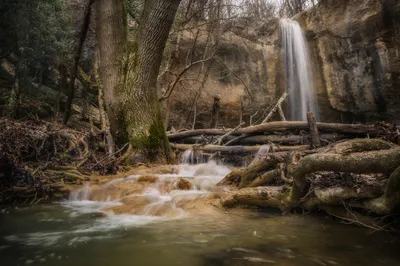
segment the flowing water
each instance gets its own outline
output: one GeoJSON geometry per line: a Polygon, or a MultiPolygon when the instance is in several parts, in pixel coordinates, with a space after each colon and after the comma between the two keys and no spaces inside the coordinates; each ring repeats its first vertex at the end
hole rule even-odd
{"type": "Polygon", "coordinates": [[[314,217],[303,215],[283,216],[278,213],[237,210],[221,210],[212,206],[209,201],[213,192],[223,189],[214,185],[231,170],[226,167],[209,162],[204,164],[174,166],[168,174],[154,174],[154,171],[167,172],[155,169],[100,184],[88,184],[70,194],[69,200],[49,205],[40,205],[23,207],[7,206],[0,208],[0,266],[33,265],[94,265],[98,266],[155,265],[305,265],[400,265],[399,240],[386,234],[371,233],[364,229],[344,225],[323,217],[314,217]]]}
{"type": "Polygon", "coordinates": [[[283,19],[280,21],[282,44],[284,51],[284,56],[286,79],[286,90],[289,94],[288,101],[288,119],[291,120],[306,121],[307,119],[306,115],[308,111],[313,111],[315,116],[318,121],[318,112],[314,88],[309,54],[308,52],[307,43],[300,27],[296,21],[289,19],[283,19]]]}

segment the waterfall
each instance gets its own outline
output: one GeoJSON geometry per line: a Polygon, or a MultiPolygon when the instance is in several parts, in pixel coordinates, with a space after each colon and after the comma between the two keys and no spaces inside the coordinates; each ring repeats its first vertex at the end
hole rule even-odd
{"type": "Polygon", "coordinates": [[[288,115],[288,120],[294,120],[303,121],[307,120],[306,115],[308,111],[313,111],[317,121],[319,119],[317,105],[315,99],[310,60],[306,41],[298,22],[288,19],[282,19],[280,22],[282,43],[284,50],[284,56],[286,80],[286,90],[289,94],[288,115]]]}
{"type": "Polygon", "coordinates": [[[199,154],[192,149],[188,149],[182,154],[181,159],[181,164],[198,164],[205,163],[208,161],[204,157],[203,155],[199,154]]]}
{"type": "Polygon", "coordinates": [[[92,190],[89,183],[85,183],[85,185],[81,188],[79,190],[73,191],[70,193],[69,198],[70,201],[82,201],[89,200],[92,190]]]}

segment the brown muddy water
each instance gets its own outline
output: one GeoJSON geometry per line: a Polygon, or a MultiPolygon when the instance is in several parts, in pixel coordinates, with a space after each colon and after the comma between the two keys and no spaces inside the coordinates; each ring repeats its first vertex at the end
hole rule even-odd
{"type": "Polygon", "coordinates": [[[98,266],[153,265],[283,265],[287,266],[332,265],[400,265],[400,242],[398,237],[341,224],[337,221],[324,217],[293,215],[282,216],[278,213],[262,212],[243,210],[218,210],[207,203],[207,197],[216,189],[215,185],[230,169],[212,162],[193,166],[183,165],[176,174],[153,175],[152,177],[137,175],[111,181],[100,186],[88,184],[81,189],[72,193],[69,200],[48,205],[24,206],[0,206],[0,266],[33,265],[94,265],[98,266]],[[182,177],[190,181],[189,185],[181,181],[182,177]]]}

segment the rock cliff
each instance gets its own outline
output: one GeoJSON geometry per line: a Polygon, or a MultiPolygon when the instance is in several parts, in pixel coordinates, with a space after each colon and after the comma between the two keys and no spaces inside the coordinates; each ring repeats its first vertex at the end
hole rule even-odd
{"type": "MultiPolygon", "coordinates": [[[[395,0],[321,0],[317,6],[294,17],[301,25],[307,39],[313,67],[313,78],[317,94],[321,120],[329,122],[370,122],[381,120],[400,123],[400,80],[400,2],[395,0]]],[[[285,91],[285,72],[283,64],[279,25],[278,20],[258,21],[241,19],[224,24],[217,56],[225,62],[226,66],[240,77],[234,75],[219,64],[214,64],[209,78],[203,90],[203,98],[212,100],[212,94],[221,94],[222,105],[225,109],[222,116],[221,125],[232,126],[238,123],[237,118],[240,114],[240,108],[244,109],[244,119],[248,124],[250,116],[256,109],[260,109],[259,116],[265,108],[285,91]],[[228,118],[235,116],[236,120],[228,118]]],[[[175,101],[179,101],[181,93],[174,97],[175,101]]],[[[182,51],[190,48],[183,46],[182,51]]],[[[207,126],[201,123],[197,126],[207,126]]]]}
{"type": "Polygon", "coordinates": [[[314,66],[314,76],[323,119],[328,121],[341,119],[346,122],[384,120],[399,123],[400,101],[400,2],[396,0],[341,0],[337,1],[327,0],[322,0],[317,7],[296,16],[306,34],[314,66]]]}

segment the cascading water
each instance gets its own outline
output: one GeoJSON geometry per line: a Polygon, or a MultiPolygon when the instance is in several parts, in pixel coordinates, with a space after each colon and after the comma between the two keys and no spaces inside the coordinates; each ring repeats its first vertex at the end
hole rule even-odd
{"type": "Polygon", "coordinates": [[[136,225],[173,218],[174,219],[184,217],[200,208],[205,208],[202,203],[210,193],[216,190],[216,184],[226,175],[231,171],[226,166],[218,165],[214,160],[207,163],[193,164],[201,160],[192,152],[187,151],[183,156],[181,165],[171,167],[172,171],[168,174],[158,174],[157,170],[149,168],[142,173],[133,175],[123,178],[115,179],[103,184],[86,184],[81,188],[70,193],[69,200],[63,204],[73,210],[73,215],[85,214],[89,213],[98,212],[103,213],[105,216],[97,226],[104,227],[112,227],[125,226],[129,224],[136,225]]]}
{"type": "Polygon", "coordinates": [[[310,60],[306,41],[299,24],[293,20],[285,18],[280,21],[282,44],[284,51],[284,57],[286,80],[286,90],[289,94],[288,101],[288,120],[294,120],[303,121],[307,120],[307,112],[312,111],[318,121],[318,110],[315,98],[315,94],[312,79],[312,74],[310,60]]]}
{"type": "Polygon", "coordinates": [[[71,192],[69,196],[69,200],[72,201],[82,201],[89,200],[90,195],[92,191],[91,187],[90,187],[89,183],[86,183],[83,187],[78,190],[74,191],[71,192]]]}
{"type": "Polygon", "coordinates": [[[207,162],[203,155],[195,153],[197,152],[192,150],[194,149],[188,149],[182,154],[181,159],[181,164],[185,165],[186,164],[198,164],[205,163],[207,162]]]}

